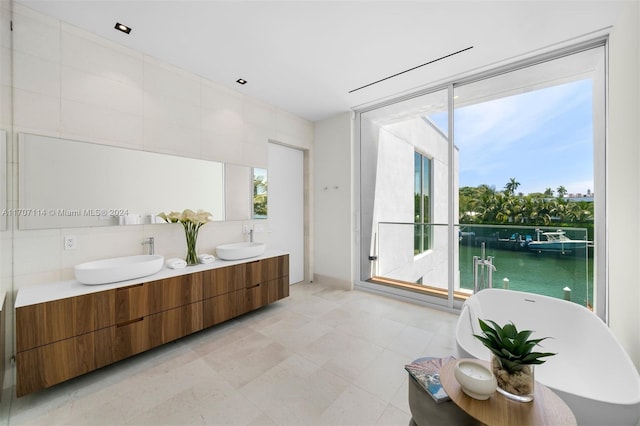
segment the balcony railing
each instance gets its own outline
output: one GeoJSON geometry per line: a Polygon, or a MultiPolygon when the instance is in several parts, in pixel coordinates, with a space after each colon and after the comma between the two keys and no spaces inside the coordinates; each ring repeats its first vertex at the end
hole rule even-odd
{"type": "Polygon", "coordinates": [[[495,270],[491,270],[493,287],[502,287],[560,298],[564,298],[589,307],[593,305],[593,243],[589,241],[587,228],[569,228],[490,225],[454,225],[454,247],[449,247],[449,226],[440,224],[424,224],[383,222],[378,224],[375,252],[377,257],[371,274],[392,282],[411,283],[430,288],[448,290],[450,281],[455,291],[471,294],[474,288],[474,280],[482,283],[482,287],[488,286],[487,277],[477,275],[488,272],[486,267],[474,268],[474,256],[481,257],[483,245],[486,258],[490,257],[495,270]],[[453,264],[454,277],[450,277],[450,260],[453,264]]]}

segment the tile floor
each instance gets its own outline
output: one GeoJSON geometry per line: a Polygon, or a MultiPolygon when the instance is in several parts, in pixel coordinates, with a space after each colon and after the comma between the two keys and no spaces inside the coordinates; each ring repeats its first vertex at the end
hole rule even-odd
{"type": "Polygon", "coordinates": [[[148,425],[168,424],[279,425],[408,425],[411,418],[407,400],[407,375],[403,366],[422,356],[446,356],[455,353],[454,330],[456,315],[361,291],[342,291],[318,284],[301,283],[291,286],[291,297],[239,318],[43,391],[17,399],[6,390],[2,400],[1,424],[148,425]]]}

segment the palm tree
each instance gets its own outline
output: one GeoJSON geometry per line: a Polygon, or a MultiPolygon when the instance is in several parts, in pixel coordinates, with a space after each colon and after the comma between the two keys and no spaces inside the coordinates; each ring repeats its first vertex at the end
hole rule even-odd
{"type": "Polygon", "coordinates": [[[576,222],[581,223],[593,221],[593,203],[581,201],[582,202],[572,202],[568,203],[568,211],[567,218],[572,222],[576,222]]]}
{"type": "Polygon", "coordinates": [[[553,193],[554,191],[550,188],[546,188],[544,193],[543,195],[550,197],[554,196],[553,195],[553,193]]]}
{"type": "Polygon", "coordinates": [[[509,182],[505,185],[505,191],[504,191],[506,195],[513,195],[518,187],[522,184],[518,183],[515,178],[510,178],[509,182]]]}
{"type": "Polygon", "coordinates": [[[564,186],[560,185],[557,189],[558,197],[562,199],[567,192],[566,188],[564,186]]]}

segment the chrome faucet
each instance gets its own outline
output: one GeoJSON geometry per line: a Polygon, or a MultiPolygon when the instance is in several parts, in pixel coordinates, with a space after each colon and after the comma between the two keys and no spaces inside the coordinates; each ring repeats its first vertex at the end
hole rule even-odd
{"type": "Polygon", "coordinates": [[[486,288],[492,288],[492,273],[497,271],[496,267],[493,264],[493,256],[485,256],[485,242],[481,242],[481,257],[473,256],[473,267],[474,293],[486,288]]]}
{"type": "Polygon", "coordinates": [[[252,242],[253,242],[254,231],[255,230],[251,229],[249,231],[249,241],[252,242]]]}
{"type": "Polygon", "coordinates": [[[149,245],[149,255],[153,255],[154,253],[154,237],[148,237],[147,240],[141,243],[143,245],[149,245]]]}

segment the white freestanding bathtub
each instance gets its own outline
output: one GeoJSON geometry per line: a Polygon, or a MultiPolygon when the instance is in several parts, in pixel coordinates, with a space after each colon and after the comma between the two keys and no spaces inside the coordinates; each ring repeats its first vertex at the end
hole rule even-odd
{"type": "Polygon", "coordinates": [[[545,296],[504,289],[485,289],[470,297],[464,304],[457,324],[456,339],[460,356],[489,360],[490,353],[473,334],[482,334],[477,319],[490,319],[501,325],[512,321],[519,329],[534,330],[532,337],[552,337],[541,342],[540,351],[558,353],[543,364],[535,366],[535,379],[558,394],[572,410],[579,425],[637,425],[640,418],[640,375],[627,354],[602,320],[586,308],[574,303],[545,296]]]}

